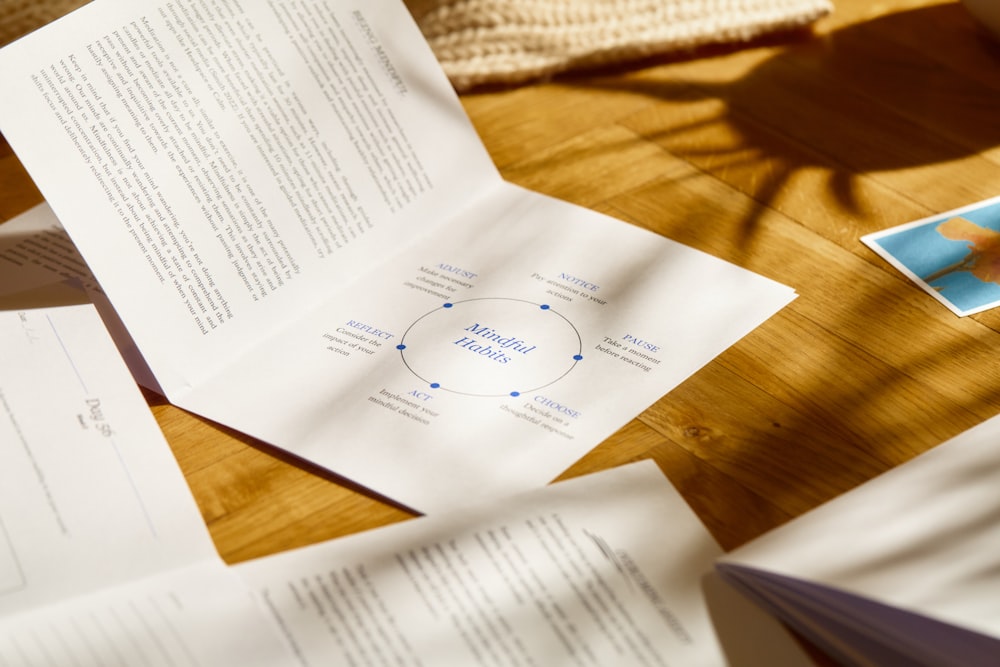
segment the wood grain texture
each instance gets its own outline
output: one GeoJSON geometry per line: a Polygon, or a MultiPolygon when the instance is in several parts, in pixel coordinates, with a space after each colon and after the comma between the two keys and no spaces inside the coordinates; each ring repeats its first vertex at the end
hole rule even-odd
{"type": "MultiPolygon", "coordinates": [[[[726,550],[731,549],[1000,412],[1000,310],[958,319],[859,243],[860,235],[1000,194],[1000,45],[990,40],[958,3],[927,0],[837,0],[836,11],[808,33],[776,36],[739,49],[714,48],[614,70],[579,73],[520,88],[464,94],[462,102],[503,175],[515,183],[604,212],[794,286],[800,296],[793,303],[649,408],[563,474],[570,477],[644,458],[655,459],[726,550]]],[[[254,440],[170,406],[157,396],[147,395],[223,557],[230,563],[407,519],[410,514],[254,440]]],[[[7,219],[41,199],[8,146],[0,146],[0,218],[7,219]]]]}

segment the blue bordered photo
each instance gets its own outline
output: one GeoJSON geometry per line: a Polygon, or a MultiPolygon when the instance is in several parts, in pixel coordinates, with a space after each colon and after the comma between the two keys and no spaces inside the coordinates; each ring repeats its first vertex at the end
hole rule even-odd
{"type": "Polygon", "coordinates": [[[1000,305],[1000,196],[862,237],[864,243],[959,316],[966,316],[1000,305]]]}

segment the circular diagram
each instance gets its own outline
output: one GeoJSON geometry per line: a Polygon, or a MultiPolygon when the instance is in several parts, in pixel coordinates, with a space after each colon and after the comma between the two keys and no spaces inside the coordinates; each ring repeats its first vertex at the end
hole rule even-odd
{"type": "Polygon", "coordinates": [[[582,358],[582,343],[578,331],[566,318],[545,304],[507,298],[479,298],[446,303],[415,321],[406,331],[397,347],[407,368],[431,388],[462,394],[487,397],[514,396],[552,384],[569,373],[582,358]]]}

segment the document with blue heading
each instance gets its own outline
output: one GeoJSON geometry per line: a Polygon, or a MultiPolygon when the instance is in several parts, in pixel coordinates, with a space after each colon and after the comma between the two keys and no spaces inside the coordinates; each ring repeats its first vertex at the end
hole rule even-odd
{"type": "Polygon", "coordinates": [[[436,512],[466,501],[540,487],[794,298],[788,287],[624,222],[510,184],[501,178],[405,6],[394,0],[158,1],[99,0],[0,50],[0,127],[85,259],[167,398],[174,404],[275,445],[420,512],[436,512]]]}

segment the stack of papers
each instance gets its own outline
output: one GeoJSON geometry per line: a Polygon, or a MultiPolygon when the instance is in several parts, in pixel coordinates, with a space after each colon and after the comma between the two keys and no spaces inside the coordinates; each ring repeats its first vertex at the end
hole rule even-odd
{"type": "MultiPolygon", "coordinates": [[[[580,456],[793,299],[790,288],[617,220],[513,186],[501,179],[404,6],[391,0],[139,4],[122,0],[99,0],[0,51],[0,127],[49,202],[3,227],[15,237],[0,240],[0,298],[69,281],[84,288],[101,307],[23,308],[0,315],[0,664],[487,665],[796,665],[806,661],[782,630],[713,575],[713,561],[724,578],[845,661],[861,664],[986,664],[1000,653],[997,472],[996,419],[724,557],[683,501],[650,461],[544,487],[580,456]],[[120,349],[137,379],[182,407],[276,445],[431,517],[230,567],[220,561],[166,444],[125,368],[120,349]]],[[[928,283],[972,265],[963,260],[920,277],[928,283]]]]}
{"type": "Polygon", "coordinates": [[[719,547],[652,462],[647,461],[572,480],[492,503],[431,516],[227,568],[217,555],[169,448],[92,305],[0,313],[0,533],[0,665],[308,665],[312,664],[403,665],[800,665],[809,664],[780,627],[709,574],[719,547]]]}

